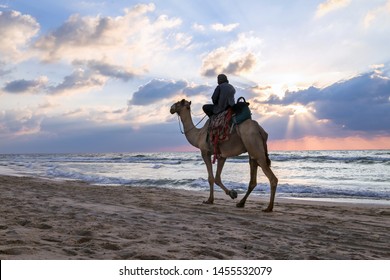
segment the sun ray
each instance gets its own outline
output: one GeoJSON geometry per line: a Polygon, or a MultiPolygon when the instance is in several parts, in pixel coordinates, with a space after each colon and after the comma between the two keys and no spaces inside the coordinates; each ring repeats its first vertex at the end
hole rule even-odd
{"type": "Polygon", "coordinates": [[[288,123],[286,128],[285,137],[287,139],[294,139],[298,135],[303,134],[301,133],[309,134],[318,128],[316,124],[317,120],[313,113],[315,111],[311,107],[300,104],[293,104],[286,107],[290,110],[290,113],[288,123]]]}

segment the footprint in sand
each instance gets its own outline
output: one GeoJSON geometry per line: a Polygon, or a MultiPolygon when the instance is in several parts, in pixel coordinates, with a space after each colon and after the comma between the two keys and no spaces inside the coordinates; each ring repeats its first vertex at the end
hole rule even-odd
{"type": "Polygon", "coordinates": [[[120,247],[115,244],[111,243],[105,243],[100,246],[103,248],[109,250],[117,251],[120,250],[120,247]]]}
{"type": "Polygon", "coordinates": [[[53,227],[47,224],[40,224],[36,226],[36,228],[41,229],[52,229],[53,227]]]}

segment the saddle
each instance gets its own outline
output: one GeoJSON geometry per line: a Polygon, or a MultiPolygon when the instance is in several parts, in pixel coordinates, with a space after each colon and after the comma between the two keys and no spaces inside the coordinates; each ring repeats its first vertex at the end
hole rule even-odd
{"type": "Polygon", "coordinates": [[[215,163],[216,159],[220,157],[219,143],[223,142],[228,140],[233,130],[234,126],[239,124],[248,119],[251,119],[251,113],[249,108],[249,104],[244,97],[240,97],[237,102],[233,107],[226,110],[216,115],[214,115],[210,118],[210,122],[208,130],[208,138],[213,147],[213,164],[215,163]]]}

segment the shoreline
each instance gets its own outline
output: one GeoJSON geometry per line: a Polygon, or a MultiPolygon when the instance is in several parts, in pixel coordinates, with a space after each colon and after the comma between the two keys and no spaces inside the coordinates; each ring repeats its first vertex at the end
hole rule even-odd
{"type": "MultiPolygon", "coordinates": [[[[295,201],[302,203],[312,202],[316,203],[329,204],[336,204],[356,205],[379,206],[390,207],[390,200],[377,199],[371,198],[333,197],[294,197],[292,196],[288,197],[286,196],[278,197],[278,193],[276,193],[276,197],[279,201],[283,201],[292,203],[295,201]]],[[[38,176],[34,176],[30,174],[26,174],[7,172],[0,172],[0,178],[5,177],[32,178],[62,183],[69,182],[78,182],[88,184],[92,186],[107,187],[107,186],[114,187],[142,188],[146,186],[132,186],[125,184],[112,184],[96,183],[86,182],[82,180],[77,179],[63,178],[51,178],[38,176]]],[[[187,193],[185,192],[203,193],[205,197],[210,193],[206,190],[202,190],[178,189],[174,189],[160,188],[163,190],[169,190],[187,193]]],[[[260,193],[252,192],[249,198],[253,198],[266,199],[269,195],[269,193],[260,193]]],[[[220,188],[216,187],[214,189],[216,198],[219,196],[224,197],[224,192],[220,188]]],[[[238,199],[246,193],[244,192],[238,194],[238,199]]],[[[152,188],[157,188],[153,186],[152,188]]]]}
{"type": "Polygon", "coordinates": [[[390,259],[390,250],[387,245],[390,238],[390,205],[309,201],[298,199],[276,198],[274,212],[266,213],[261,211],[268,203],[269,196],[250,196],[245,208],[235,208],[235,201],[217,191],[214,205],[206,205],[201,202],[207,199],[207,192],[124,186],[98,186],[78,181],[60,181],[29,177],[0,176],[0,197],[2,202],[0,208],[3,214],[0,220],[0,259],[190,259],[363,259],[390,259]]]}

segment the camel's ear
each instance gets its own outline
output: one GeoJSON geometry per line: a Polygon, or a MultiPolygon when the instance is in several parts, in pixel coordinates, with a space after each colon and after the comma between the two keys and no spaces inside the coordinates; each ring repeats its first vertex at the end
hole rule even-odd
{"type": "Polygon", "coordinates": [[[190,106],[192,102],[190,100],[189,104],[190,106]]]}
{"type": "Polygon", "coordinates": [[[184,105],[185,103],[185,99],[182,99],[181,101],[181,105],[184,105]]]}

